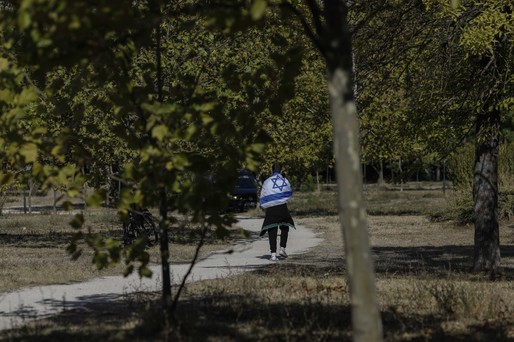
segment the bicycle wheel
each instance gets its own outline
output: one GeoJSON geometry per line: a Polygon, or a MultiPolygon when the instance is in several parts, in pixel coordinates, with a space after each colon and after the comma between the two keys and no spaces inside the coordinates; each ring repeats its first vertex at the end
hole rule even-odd
{"type": "Polygon", "coordinates": [[[149,246],[152,246],[158,243],[159,239],[159,236],[158,229],[155,224],[152,218],[147,216],[145,216],[143,221],[142,224],[142,229],[147,238],[147,242],[149,246]]]}
{"type": "Polygon", "coordinates": [[[132,244],[134,240],[137,236],[136,232],[137,230],[132,222],[128,222],[123,224],[123,241],[124,245],[128,245],[132,244]]]}

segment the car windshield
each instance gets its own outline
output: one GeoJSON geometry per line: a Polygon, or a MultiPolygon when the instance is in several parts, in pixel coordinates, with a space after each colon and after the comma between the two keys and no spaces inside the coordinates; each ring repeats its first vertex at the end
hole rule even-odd
{"type": "Polygon", "coordinates": [[[255,188],[257,187],[257,183],[255,178],[249,175],[240,175],[238,181],[236,185],[237,188],[255,188]]]}

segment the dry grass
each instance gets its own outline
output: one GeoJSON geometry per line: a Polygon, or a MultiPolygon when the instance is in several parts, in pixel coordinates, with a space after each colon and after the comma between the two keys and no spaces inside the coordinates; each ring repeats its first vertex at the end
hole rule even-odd
{"type": "MultiPolygon", "coordinates": [[[[97,271],[87,255],[74,263],[65,252],[65,248],[74,232],[68,224],[71,219],[72,215],[0,215],[0,291],[6,291],[26,286],[73,282],[86,280],[106,273],[97,271]]],[[[114,224],[110,221],[108,216],[102,215],[94,215],[88,224],[97,225],[97,229],[109,233],[114,233],[114,224]]],[[[121,269],[109,271],[121,272],[121,269]]]]}
{"type": "MultiPolygon", "coordinates": [[[[302,256],[293,256],[284,261],[256,271],[227,278],[193,283],[188,285],[177,309],[175,323],[161,326],[158,294],[137,294],[108,305],[98,305],[67,312],[55,318],[31,324],[19,330],[4,333],[1,338],[7,341],[88,341],[92,340],[117,341],[351,341],[351,329],[349,291],[345,278],[343,243],[337,216],[297,216],[295,220],[319,233],[324,239],[323,244],[302,256]]],[[[385,216],[369,216],[369,226],[376,267],[378,299],[384,325],[385,341],[514,341],[514,252],[513,248],[514,232],[508,222],[501,225],[503,277],[492,281],[485,276],[468,272],[471,265],[473,232],[472,227],[455,226],[450,223],[434,223],[419,215],[385,216]]],[[[308,213],[310,208],[299,206],[294,210],[308,213]]],[[[318,201],[327,209],[326,198],[318,201]]],[[[313,205],[315,213],[320,213],[319,207],[313,205]]],[[[295,243],[293,232],[290,243],[295,243]]],[[[427,197],[418,201],[423,204],[427,197]]]]}
{"type": "MultiPolygon", "coordinates": [[[[92,262],[92,252],[87,246],[82,245],[84,254],[74,262],[65,250],[74,232],[69,223],[74,215],[64,213],[58,214],[42,214],[24,215],[16,214],[0,216],[0,292],[5,292],[18,288],[38,285],[63,284],[78,282],[105,275],[119,275],[123,273],[124,265],[118,265],[99,271],[92,262]]],[[[108,209],[89,209],[84,211],[86,221],[84,229],[104,236],[121,240],[122,234],[121,224],[114,210],[108,209]]],[[[170,242],[170,262],[175,263],[186,263],[193,259],[199,232],[194,227],[175,229],[170,242]]],[[[202,249],[201,258],[213,251],[228,248],[231,244],[231,238],[225,241],[219,240],[211,235],[202,249]]],[[[151,262],[156,263],[160,260],[158,245],[148,249],[151,258],[151,262]]],[[[235,231],[234,238],[240,237],[235,231]]]]}

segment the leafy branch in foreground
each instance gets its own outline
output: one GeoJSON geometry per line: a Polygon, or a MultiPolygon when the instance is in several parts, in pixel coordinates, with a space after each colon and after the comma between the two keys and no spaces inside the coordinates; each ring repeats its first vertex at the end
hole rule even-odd
{"type": "MultiPolygon", "coordinates": [[[[0,35],[3,40],[2,63],[8,55],[19,69],[3,67],[15,80],[5,87],[12,92],[1,105],[13,107],[12,116],[2,115],[2,128],[11,132],[3,146],[12,146],[3,153],[13,164],[13,169],[33,163],[31,176],[41,180],[46,188],[54,186],[65,187],[70,196],[83,196],[89,207],[101,207],[110,197],[113,180],[119,183],[119,193],[114,203],[122,217],[134,205],[144,208],[158,208],[161,237],[161,263],[163,267],[163,308],[168,313],[171,296],[171,285],[169,280],[167,231],[174,228],[176,214],[189,214],[193,223],[200,222],[208,228],[221,232],[234,221],[232,217],[221,214],[237,176],[237,170],[243,165],[255,171],[267,137],[256,123],[257,116],[270,110],[278,116],[286,97],[271,95],[290,86],[296,70],[290,73],[271,54],[260,60],[254,53],[265,51],[271,39],[264,34],[259,35],[252,50],[245,46],[243,54],[234,54],[243,39],[234,39],[241,31],[222,33],[206,26],[210,17],[182,12],[183,6],[195,3],[168,4],[158,1],[127,4],[121,0],[97,6],[70,1],[31,4],[20,2],[11,11],[0,13],[0,35]],[[249,60],[261,61],[250,67],[245,63],[249,60]],[[275,80],[273,76],[282,73],[289,76],[275,80]],[[95,188],[92,195],[85,192],[87,186],[95,188]],[[234,65],[239,72],[232,72],[234,65]]],[[[73,257],[80,257],[82,241],[94,250],[94,263],[101,268],[124,259],[127,275],[137,267],[140,275],[149,276],[148,255],[141,240],[123,250],[118,241],[104,238],[84,229],[84,216],[78,214],[71,224],[77,233],[67,249],[73,257]]],[[[289,53],[277,44],[273,45],[277,55],[285,59],[289,53]]],[[[14,175],[6,173],[2,178],[8,183],[14,175]]],[[[9,81],[6,73],[1,82],[9,81]]]]}

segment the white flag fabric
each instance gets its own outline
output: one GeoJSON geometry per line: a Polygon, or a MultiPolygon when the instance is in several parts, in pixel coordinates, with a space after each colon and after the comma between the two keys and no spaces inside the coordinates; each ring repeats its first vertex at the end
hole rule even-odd
{"type": "Polygon", "coordinates": [[[273,173],[263,184],[261,191],[260,200],[260,206],[265,209],[271,207],[287,203],[291,197],[293,193],[291,186],[288,180],[279,173],[273,173]]]}

